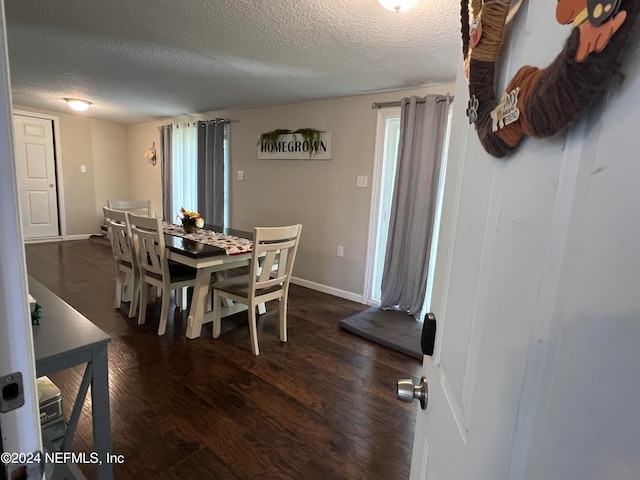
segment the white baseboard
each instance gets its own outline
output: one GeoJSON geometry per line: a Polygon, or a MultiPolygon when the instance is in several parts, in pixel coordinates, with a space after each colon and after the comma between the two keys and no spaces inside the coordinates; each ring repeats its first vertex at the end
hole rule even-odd
{"type": "Polygon", "coordinates": [[[64,242],[65,241],[78,240],[86,240],[93,236],[93,234],[81,234],[77,235],[67,235],[63,237],[64,242]]]}
{"type": "Polygon", "coordinates": [[[64,242],[72,240],[87,240],[92,237],[102,237],[102,235],[97,235],[94,233],[84,233],[80,235],[69,235],[53,237],[31,238],[25,238],[23,243],[39,243],[60,242],[64,242]]]}
{"type": "Polygon", "coordinates": [[[62,241],[64,239],[60,236],[56,236],[55,237],[51,237],[29,238],[24,238],[24,243],[27,244],[41,243],[58,242],[62,241]]]}
{"type": "Polygon", "coordinates": [[[320,284],[299,278],[295,277],[291,277],[291,283],[324,293],[360,303],[363,303],[363,295],[354,293],[342,290],[332,287],[320,284]]]}
{"type": "Polygon", "coordinates": [[[25,244],[41,243],[56,242],[67,241],[82,240],[86,240],[93,236],[101,236],[103,235],[87,234],[79,234],[75,235],[70,235],[50,237],[34,238],[25,238],[24,241],[25,244]]]}

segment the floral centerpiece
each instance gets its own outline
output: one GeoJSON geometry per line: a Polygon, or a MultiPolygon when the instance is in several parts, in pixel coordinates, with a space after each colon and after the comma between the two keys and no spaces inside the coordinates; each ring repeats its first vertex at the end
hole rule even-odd
{"type": "Polygon", "coordinates": [[[184,207],[181,207],[180,212],[176,217],[181,221],[182,226],[185,233],[193,233],[204,226],[204,220],[198,212],[186,210],[184,207]]]}

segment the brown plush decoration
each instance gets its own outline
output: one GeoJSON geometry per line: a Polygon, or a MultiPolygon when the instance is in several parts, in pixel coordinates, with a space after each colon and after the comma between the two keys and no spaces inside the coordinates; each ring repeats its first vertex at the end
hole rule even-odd
{"type": "Polygon", "coordinates": [[[502,42],[504,23],[510,4],[510,0],[485,0],[480,9],[477,0],[472,2],[473,17],[482,23],[482,34],[476,47],[470,47],[468,0],[462,0],[461,18],[462,24],[463,52],[468,69],[470,96],[478,99],[475,126],[485,151],[496,157],[503,157],[515,148],[524,135],[535,137],[545,137],[554,135],[574,120],[578,113],[606,88],[612,77],[619,71],[619,59],[631,33],[640,10],[640,2],[636,0],[569,0],[558,0],[556,16],[561,23],[571,23],[575,26],[560,53],[546,69],[529,66],[522,67],[509,83],[501,103],[497,102],[494,90],[495,64],[502,42]]]}

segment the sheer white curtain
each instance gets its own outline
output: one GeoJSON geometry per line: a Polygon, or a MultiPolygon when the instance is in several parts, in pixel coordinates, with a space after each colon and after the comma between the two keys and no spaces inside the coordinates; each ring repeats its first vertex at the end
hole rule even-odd
{"type": "Polygon", "coordinates": [[[172,161],[171,170],[172,180],[171,211],[165,218],[174,220],[181,207],[194,211],[198,209],[198,189],[197,185],[198,179],[197,168],[198,146],[198,133],[197,122],[182,122],[173,125],[172,134],[172,161]]]}

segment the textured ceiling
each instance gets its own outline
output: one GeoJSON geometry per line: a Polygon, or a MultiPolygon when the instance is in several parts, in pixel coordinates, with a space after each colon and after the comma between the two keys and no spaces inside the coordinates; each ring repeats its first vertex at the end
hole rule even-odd
{"type": "Polygon", "coordinates": [[[413,10],[397,14],[384,9],[373,0],[5,0],[10,71],[14,104],[56,111],[70,111],[61,98],[72,97],[86,99],[94,104],[82,115],[124,123],[134,123],[162,118],[210,111],[286,104],[302,101],[422,87],[453,81],[460,54],[459,3],[451,0],[422,0],[413,10]]]}

